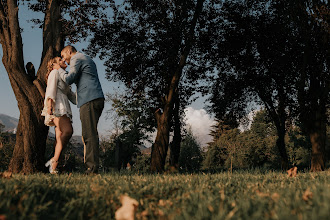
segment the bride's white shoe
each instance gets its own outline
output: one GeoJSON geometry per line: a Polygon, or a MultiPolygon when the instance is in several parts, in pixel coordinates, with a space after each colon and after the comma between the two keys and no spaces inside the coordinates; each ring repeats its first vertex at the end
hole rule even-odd
{"type": "Polygon", "coordinates": [[[54,160],[52,157],[50,160],[46,162],[45,166],[48,167],[49,167],[49,173],[54,174],[58,174],[58,171],[55,169],[53,169],[53,163],[57,163],[59,161],[54,161],[54,160]]]}

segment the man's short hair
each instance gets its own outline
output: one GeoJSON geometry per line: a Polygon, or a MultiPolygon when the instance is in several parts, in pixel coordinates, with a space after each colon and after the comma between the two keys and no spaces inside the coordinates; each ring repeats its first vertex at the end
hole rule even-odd
{"type": "Polygon", "coordinates": [[[68,45],[62,49],[62,52],[69,51],[73,53],[77,52],[76,48],[74,46],[68,45]]]}

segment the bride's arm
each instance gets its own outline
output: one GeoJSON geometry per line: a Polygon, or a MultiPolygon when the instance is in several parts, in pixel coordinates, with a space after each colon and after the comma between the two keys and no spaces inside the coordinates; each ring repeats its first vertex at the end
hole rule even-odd
{"type": "Polygon", "coordinates": [[[53,114],[54,102],[53,100],[49,98],[47,101],[47,114],[52,115],[53,114]]]}
{"type": "Polygon", "coordinates": [[[49,75],[47,82],[46,95],[45,94],[46,101],[46,105],[47,113],[51,115],[52,112],[53,114],[55,99],[56,101],[57,87],[58,74],[57,70],[53,70],[49,75]]]}

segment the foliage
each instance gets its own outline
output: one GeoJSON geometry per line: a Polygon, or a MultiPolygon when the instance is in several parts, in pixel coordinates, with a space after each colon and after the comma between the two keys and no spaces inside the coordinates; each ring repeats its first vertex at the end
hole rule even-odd
{"type": "Polygon", "coordinates": [[[254,219],[327,219],[329,215],[330,203],[330,175],[329,170],[321,173],[303,173],[298,171],[297,177],[289,178],[286,173],[274,172],[263,172],[256,171],[210,174],[166,175],[110,174],[104,174],[91,177],[74,173],[69,175],[46,175],[42,174],[28,175],[13,175],[11,179],[0,178],[0,214],[8,219],[24,218],[51,219],[63,218],[68,219],[114,219],[115,212],[120,206],[120,196],[125,194],[137,200],[139,204],[136,210],[136,219],[254,219]]]}
{"type": "Polygon", "coordinates": [[[113,147],[112,153],[108,152],[113,155],[112,158],[114,158],[116,141],[121,149],[117,149],[121,152],[120,160],[125,169],[128,162],[133,166],[140,154],[140,146],[144,146],[145,142],[151,142],[150,138],[150,134],[154,131],[155,126],[155,122],[152,111],[148,105],[147,98],[144,93],[137,93],[131,94],[127,92],[121,95],[117,94],[113,95],[109,94],[107,96],[107,101],[112,102],[112,108],[107,112],[112,115],[112,118],[115,122],[116,126],[116,130],[110,139],[110,141],[113,147]]]}
{"type": "Polygon", "coordinates": [[[188,130],[181,143],[180,155],[179,160],[179,167],[184,171],[189,171],[189,172],[193,171],[197,171],[200,169],[203,158],[201,152],[201,148],[193,134],[191,129],[188,129],[188,130]]]}
{"type": "MultiPolygon", "coordinates": [[[[236,128],[231,128],[231,126],[219,120],[216,126],[218,128],[212,132],[214,139],[209,145],[203,167],[205,169],[242,169],[259,167],[272,168],[279,168],[279,154],[276,145],[277,133],[274,124],[265,110],[260,110],[255,115],[249,129],[242,131],[236,128]]],[[[289,152],[292,153],[298,153],[294,150],[289,152]]]]}
{"type": "MultiPolygon", "coordinates": [[[[105,1],[97,1],[75,0],[67,0],[63,1],[59,1],[62,17],[59,22],[62,24],[61,33],[68,42],[73,43],[79,42],[82,40],[86,40],[95,29],[96,26],[101,23],[103,19],[107,17],[107,13],[109,8],[109,4],[105,1]]],[[[39,0],[37,1],[32,1],[28,2],[28,6],[31,11],[45,13],[47,8],[47,0],[39,0]]],[[[36,28],[43,28],[44,22],[43,20],[36,18],[32,18],[31,20],[36,28]]]]}
{"type": "Polygon", "coordinates": [[[143,173],[148,173],[150,170],[151,155],[149,154],[144,154],[142,153],[136,156],[135,163],[133,164],[133,168],[132,170],[143,173]]]}
{"type": "MultiPolygon", "coordinates": [[[[241,1],[225,1],[219,12],[219,25],[222,31],[218,33],[219,40],[214,53],[214,67],[218,69],[218,76],[212,87],[211,103],[210,110],[215,113],[217,118],[221,119],[229,114],[239,119],[245,115],[251,110],[251,106],[258,104],[264,106],[277,128],[278,138],[277,144],[283,164],[287,162],[287,155],[284,144],[285,126],[288,119],[299,119],[301,126],[305,131],[307,135],[314,135],[321,136],[320,140],[315,141],[313,145],[314,155],[323,155],[325,142],[324,136],[326,116],[325,111],[329,101],[329,58],[328,54],[329,48],[329,29],[322,25],[328,21],[323,15],[315,19],[314,15],[318,13],[320,7],[327,9],[327,2],[314,0],[296,1],[280,1],[276,0],[254,1],[245,0],[241,1]]],[[[322,156],[314,157],[315,171],[324,166],[322,156]]]]}
{"type": "Polygon", "coordinates": [[[3,132],[5,133],[0,133],[0,170],[4,170],[3,171],[8,169],[8,166],[13,153],[15,142],[15,135],[12,134],[7,132],[3,132]]]}
{"type": "Polygon", "coordinates": [[[240,132],[237,128],[232,129],[228,130],[224,133],[217,139],[211,143],[206,154],[206,157],[203,163],[203,168],[206,169],[215,169],[224,168],[225,165],[227,160],[232,160],[235,155],[235,157],[239,154],[236,154],[237,140],[238,137],[240,132]]]}
{"type": "Polygon", "coordinates": [[[290,129],[287,136],[287,146],[289,159],[293,165],[298,167],[301,168],[310,168],[311,152],[311,146],[309,138],[304,135],[299,127],[295,126],[290,129]]]}
{"type": "Polygon", "coordinates": [[[127,92],[121,95],[117,94],[113,95],[109,94],[107,96],[107,101],[112,102],[112,109],[107,112],[114,114],[113,118],[115,118],[119,132],[121,133],[118,137],[127,145],[134,147],[141,146],[145,141],[150,142],[150,138],[149,134],[154,131],[155,125],[155,121],[153,116],[153,112],[150,108],[147,103],[147,98],[144,93],[139,93],[131,94],[127,92]]]}
{"type": "Polygon", "coordinates": [[[115,143],[113,137],[108,138],[110,139],[103,138],[101,139],[100,144],[100,169],[104,172],[111,170],[111,168],[115,168],[116,166],[115,161],[116,163],[116,154],[115,143]]]}
{"type": "MultiPolygon", "coordinates": [[[[107,67],[107,76],[109,80],[122,81],[133,93],[145,91],[150,108],[156,108],[163,106],[159,104],[163,102],[168,92],[171,80],[185,49],[189,46],[190,30],[190,23],[196,7],[196,1],[178,1],[174,2],[162,1],[144,1],[126,1],[122,4],[112,4],[112,9],[114,12],[114,19],[105,21],[98,27],[99,31],[95,32],[92,40],[87,52],[95,56],[99,54],[101,59],[104,59],[107,67]]],[[[197,84],[199,79],[206,79],[207,72],[213,69],[207,65],[208,55],[203,56],[210,48],[210,42],[207,37],[207,33],[211,32],[212,24],[210,19],[215,19],[212,14],[216,9],[217,5],[216,1],[209,1],[204,6],[202,14],[199,19],[194,35],[194,40],[190,54],[183,71],[181,84],[184,88],[180,89],[180,93],[184,93],[189,98],[193,93],[194,88],[197,84]]]]}
{"type": "Polygon", "coordinates": [[[4,130],[5,127],[6,126],[1,123],[0,124],[0,134],[2,134],[4,130]]]}

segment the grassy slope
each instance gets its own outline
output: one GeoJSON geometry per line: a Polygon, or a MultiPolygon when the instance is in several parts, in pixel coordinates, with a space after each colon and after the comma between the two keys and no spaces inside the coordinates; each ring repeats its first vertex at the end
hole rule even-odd
{"type": "Polygon", "coordinates": [[[290,178],[285,174],[277,172],[269,172],[264,174],[257,172],[237,172],[233,174],[223,173],[216,174],[170,175],[105,174],[89,177],[78,174],[53,176],[41,174],[25,176],[15,175],[9,179],[0,178],[0,216],[4,215],[9,219],[15,219],[19,217],[31,219],[63,219],[113,219],[115,211],[121,206],[119,199],[121,195],[126,194],[140,202],[135,216],[139,219],[177,219],[307,219],[329,219],[330,214],[330,170],[319,173],[298,173],[298,177],[290,178]]]}

